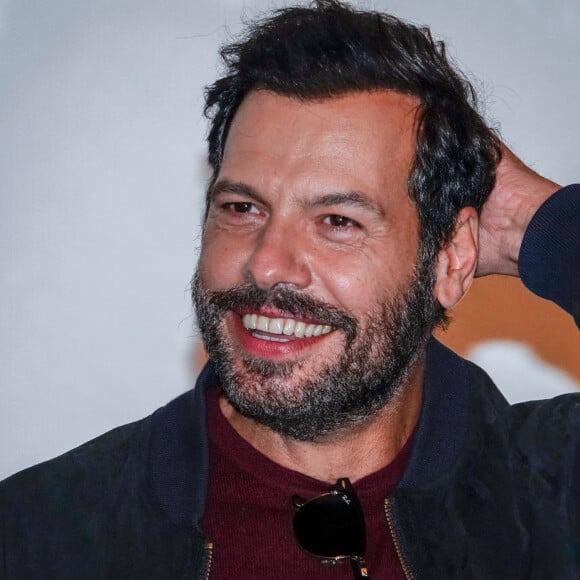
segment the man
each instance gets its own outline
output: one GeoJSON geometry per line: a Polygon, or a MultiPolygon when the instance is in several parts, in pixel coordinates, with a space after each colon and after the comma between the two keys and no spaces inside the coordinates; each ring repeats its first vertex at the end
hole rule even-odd
{"type": "Polygon", "coordinates": [[[580,496],[574,485],[579,474],[580,400],[574,396],[510,407],[484,373],[430,338],[431,331],[467,291],[475,275],[519,273],[530,289],[556,302],[580,320],[579,186],[562,188],[532,172],[501,145],[476,112],[471,89],[427,32],[385,15],[355,11],[333,1],[321,1],[311,8],[289,8],[250,29],[247,39],[224,50],[227,74],[208,89],[209,160],[214,172],[208,188],[202,251],[192,290],[200,328],[210,359],[193,390],[139,423],[124,426],[50,462],[14,476],[2,485],[2,573],[8,578],[350,578],[575,578],[580,564],[580,496]]]}

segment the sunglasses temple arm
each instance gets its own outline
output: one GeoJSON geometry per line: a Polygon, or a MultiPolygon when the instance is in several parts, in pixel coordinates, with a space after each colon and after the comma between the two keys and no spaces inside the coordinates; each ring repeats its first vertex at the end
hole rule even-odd
{"type": "Polygon", "coordinates": [[[353,571],[355,580],[361,580],[365,579],[370,580],[370,576],[368,570],[365,560],[361,559],[355,560],[351,558],[351,564],[353,571]]]}

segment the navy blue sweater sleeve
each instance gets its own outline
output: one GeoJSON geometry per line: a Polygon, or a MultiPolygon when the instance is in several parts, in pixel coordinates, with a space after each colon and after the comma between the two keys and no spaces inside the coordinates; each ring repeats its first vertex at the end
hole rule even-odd
{"type": "Polygon", "coordinates": [[[565,187],[554,194],[538,209],[530,222],[523,239],[519,257],[519,270],[522,281],[532,292],[557,304],[572,315],[580,328],[580,184],[565,187]]]}

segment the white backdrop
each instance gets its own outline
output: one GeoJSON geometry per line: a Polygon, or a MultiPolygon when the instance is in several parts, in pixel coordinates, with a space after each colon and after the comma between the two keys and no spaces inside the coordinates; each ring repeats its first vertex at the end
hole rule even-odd
{"type": "MultiPolygon", "coordinates": [[[[0,0],[0,477],[64,451],[112,427],[142,417],[191,386],[189,354],[194,337],[188,286],[199,246],[200,207],[206,178],[202,87],[215,79],[218,45],[240,26],[240,14],[281,4],[261,1],[191,0],[0,0]]],[[[505,139],[523,158],[549,177],[564,183],[580,179],[577,139],[580,125],[580,3],[576,0],[491,0],[485,1],[378,0],[358,4],[383,9],[416,22],[430,24],[436,36],[445,40],[459,64],[480,81],[489,119],[500,128],[505,139]]],[[[508,388],[513,367],[506,366],[506,358],[484,348],[478,355],[503,388],[508,388]]],[[[552,389],[574,389],[573,381],[548,369],[552,389]]],[[[526,358],[514,352],[511,362],[526,358]]]]}

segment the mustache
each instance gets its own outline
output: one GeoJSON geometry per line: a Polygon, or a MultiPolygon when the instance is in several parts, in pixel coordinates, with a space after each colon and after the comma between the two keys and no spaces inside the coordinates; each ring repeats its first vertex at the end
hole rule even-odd
{"type": "Polygon", "coordinates": [[[267,290],[262,289],[250,283],[235,286],[225,290],[211,291],[202,288],[198,277],[196,277],[193,289],[196,305],[201,293],[210,305],[222,313],[230,310],[238,312],[246,309],[257,310],[263,307],[271,307],[285,312],[292,316],[308,318],[313,320],[320,324],[325,324],[343,330],[348,345],[352,342],[357,334],[359,325],[357,320],[341,309],[295,290],[287,286],[279,285],[267,290]]]}

